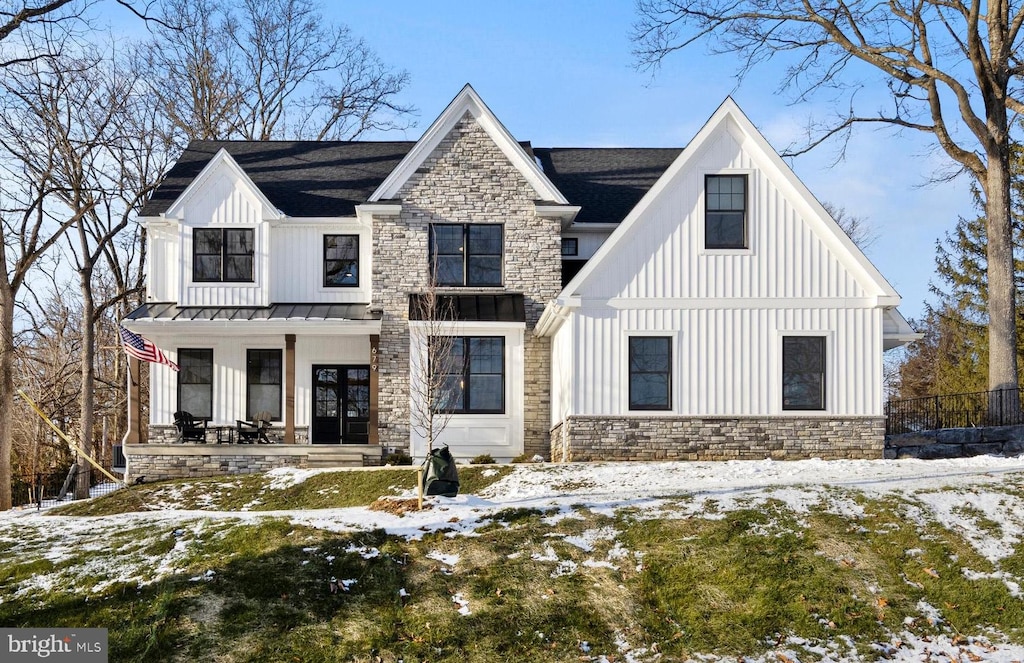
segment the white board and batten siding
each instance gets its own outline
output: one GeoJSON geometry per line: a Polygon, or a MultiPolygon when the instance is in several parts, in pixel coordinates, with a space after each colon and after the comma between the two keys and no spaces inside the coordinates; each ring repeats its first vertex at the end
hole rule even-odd
{"type": "Polygon", "coordinates": [[[878,300],[892,292],[860,254],[853,256],[845,236],[807,192],[781,171],[786,166],[773,154],[769,156],[738,123],[727,116],[679,159],[686,159],[682,168],[670,168],[664,177],[593,262],[562,294],[574,302],[553,341],[554,361],[567,364],[553,371],[553,424],[568,415],[711,416],[882,416],[883,311],[878,300]],[[782,337],[789,335],[813,335],[826,337],[826,409],[819,412],[795,412],[782,410],[782,337]],[[628,338],[633,335],[658,335],[672,338],[672,409],[664,412],[630,412],[628,408],[628,338]],[[747,248],[732,250],[704,249],[704,199],[705,175],[744,173],[747,177],[747,248]]]}
{"type": "Polygon", "coordinates": [[[274,223],[271,228],[272,261],[270,267],[270,300],[274,303],[312,302],[321,303],[369,303],[371,298],[372,250],[372,239],[370,226],[354,218],[286,218],[274,223]],[[326,235],[356,235],[359,239],[358,287],[324,287],[324,239],[326,235]]]}

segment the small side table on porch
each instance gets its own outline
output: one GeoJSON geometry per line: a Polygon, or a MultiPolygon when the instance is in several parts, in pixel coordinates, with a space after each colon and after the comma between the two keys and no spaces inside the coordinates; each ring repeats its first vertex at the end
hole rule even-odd
{"type": "Polygon", "coordinates": [[[218,444],[225,443],[231,444],[235,442],[235,426],[217,426],[211,427],[216,433],[216,440],[218,444]]]}

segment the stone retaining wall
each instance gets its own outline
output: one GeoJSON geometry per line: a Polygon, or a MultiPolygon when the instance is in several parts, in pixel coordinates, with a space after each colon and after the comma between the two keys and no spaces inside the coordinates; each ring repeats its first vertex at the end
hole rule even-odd
{"type": "Polygon", "coordinates": [[[998,427],[979,427],[948,429],[886,436],[885,458],[914,458],[929,459],[966,457],[989,454],[1018,455],[1024,452],[1024,426],[1002,426],[998,427]]]}
{"type": "Polygon", "coordinates": [[[157,444],[150,443],[142,445],[125,445],[124,450],[127,463],[126,480],[130,482],[141,476],[148,482],[174,478],[185,478],[254,473],[280,467],[308,468],[308,456],[305,450],[297,445],[247,445],[157,444]]]}
{"type": "Polygon", "coordinates": [[[874,459],[883,457],[884,419],[873,417],[833,417],[827,418],[791,417],[713,418],[572,416],[551,430],[552,461],[626,460],[631,461],[678,460],[795,459],[817,457],[827,459],[874,459]]]}

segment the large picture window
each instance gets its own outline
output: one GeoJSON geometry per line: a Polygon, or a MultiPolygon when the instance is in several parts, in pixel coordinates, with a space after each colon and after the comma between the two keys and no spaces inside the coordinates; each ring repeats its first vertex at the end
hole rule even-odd
{"type": "Polygon", "coordinates": [[[747,175],[706,175],[705,180],[705,249],[747,249],[747,175]]]}
{"type": "Polygon", "coordinates": [[[282,351],[278,349],[249,349],[247,353],[247,391],[246,418],[251,421],[258,412],[269,412],[273,420],[281,420],[282,386],[282,351]]]}
{"type": "Polygon", "coordinates": [[[505,382],[504,337],[453,337],[449,348],[449,343],[429,343],[436,354],[438,347],[443,348],[439,356],[430,357],[432,371],[441,378],[441,386],[435,407],[439,411],[454,413],[504,414],[504,386],[505,382]]]}
{"type": "Polygon", "coordinates": [[[213,349],[189,349],[179,348],[177,359],[179,370],[177,374],[178,383],[177,388],[178,410],[188,412],[195,418],[208,420],[212,418],[213,368],[213,349]]]}
{"type": "Polygon", "coordinates": [[[359,235],[332,235],[324,235],[324,287],[357,287],[359,283],[359,235]]]}
{"type": "Polygon", "coordinates": [[[671,410],[671,385],[672,379],[671,362],[671,337],[660,337],[633,336],[629,338],[628,356],[629,368],[629,410],[671,410]]]}
{"type": "Polygon", "coordinates": [[[253,282],[254,231],[250,228],[233,229],[221,228],[198,228],[193,231],[193,282],[253,282]]]}
{"type": "Polygon", "coordinates": [[[826,338],[821,336],[785,336],[783,340],[783,374],[782,378],[783,410],[825,410],[826,353],[826,338]]]}
{"type": "Polygon", "coordinates": [[[429,257],[432,276],[436,284],[442,286],[502,286],[503,227],[499,224],[431,224],[430,229],[430,246],[429,257]]]}

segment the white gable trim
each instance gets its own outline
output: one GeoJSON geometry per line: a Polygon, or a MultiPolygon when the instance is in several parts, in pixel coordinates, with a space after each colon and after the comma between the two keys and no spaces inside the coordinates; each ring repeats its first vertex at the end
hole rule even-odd
{"type": "Polygon", "coordinates": [[[571,305],[578,300],[577,291],[600,266],[605,259],[631,232],[646,210],[680,173],[691,166],[691,162],[699,157],[702,149],[721,127],[738,138],[743,145],[751,147],[750,154],[777,184],[786,186],[793,204],[804,209],[810,222],[818,226],[820,238],[835,254],[840,263],[858,277],[863,286],[875,299],[877,305],[896,306],[901,300],[899,294],[838,225],[746,116],[731,97],[727,97],[678,157],[646,193],[618,227],[582,269],[563,289],[557,300],[562,304],[571,305]]]}
{"type": "Polygon", "coordinates": [[[245,172],[224,148],[221,148],[167,210],[160,216],[172,218],[181,218],[184,213],[184,208],[188,201],[193,196],[219,171],[226,170],[236,177],[258,201],[262,208],[262,219],[267,220],[274,220],[284,218],[284,214],[273,205],[245,172]]]}
{"type": "Polygon", "coordinates": [[[509,160],[523,175],[535,190],[540,200],[567,205],[568,201],[546,176],[490,110],[471,86],[467,84],[426,131],[405,157],[368,199],[372,202],[393,199],[403,186],[468,111],[509,160]]]}

